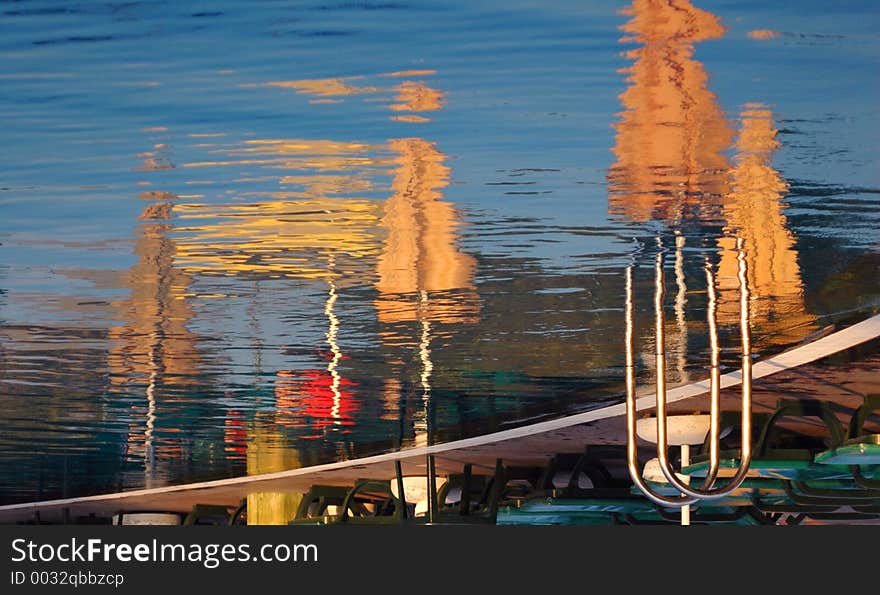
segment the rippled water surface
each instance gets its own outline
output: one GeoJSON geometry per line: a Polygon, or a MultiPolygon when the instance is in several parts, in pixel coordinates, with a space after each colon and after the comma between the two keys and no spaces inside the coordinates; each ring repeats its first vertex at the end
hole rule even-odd
{"type": "Polygon", "coordinates": [[[762,357],[796,344],[834,323],[868,317],[880,304],[880,107],[878,9],[874,2],[603,1],[219,2],[0,2],[0,140],[0,504],[281,470],[483,433],[622,399],[624,270],[633,265],[640,376],[651,381],[653,267],[659,251],[664,256],[669,379],[676,383],[703,378],[706,361],[707,262],[714,277],[726,366],[737,366],[738,258],[746,262],[755,353],[762,357]]]}

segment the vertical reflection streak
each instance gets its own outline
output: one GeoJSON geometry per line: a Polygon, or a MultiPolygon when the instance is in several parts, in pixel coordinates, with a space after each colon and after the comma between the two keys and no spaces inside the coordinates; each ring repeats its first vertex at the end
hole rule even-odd
{"type": "MultiPolygon", "coordinates": [[[[423,412],[425,416],[425,430],[427,430],[427,422],[431,388],[430,381],[431,374],[433,370],[433,364],[430,357],[431,325],[430,321],[426,318],[422,316],[420,321],[421,325],[421,337],[419,345],[419,354],[422,366],[422,370],[420,379],[423,391],[423,412]]],[[[420,292],[420,304],[424,310],[428,303],[428,293],[424,290],[420,292]]]]}
{"type": "Polygon", "coordinates": [[[685,312],[687,289],[684,272],[683,248],[685,244],[685,237],[676,229],[675,243],[676,247],[675,260],[675,274],[677,289],[675,304],[676,321],[678,333],[678,343],[676,365],[680,383],[686,383],[688,379],[686,368],[686,355],[688,343],[688,332],[685,312]]]}
{"type": "MultiPolygon", "coordinates": [[[[327,280],[329,287],[328,298],[325,306],[324,313],[330,323],[325,337],[332,354],[327,370],[331,377],[330,389],[332,394],[332,405],[329,413],[334,420],[334,424],[339,424],[341,402],[340,383],[341,379],[337,368],[342,356],[337,340],[339,325],[339,320],[334,311],[334,307],[337,300],[336,285],[331,275],[327,280]]],[[[332,271],[334,259],[331,254],[328,268],[332,271]]]]}
{"type": "Polygon", "coordinates": [[[155,391],[159,368],[158,361],[159,339],[157,331],[153,331],[150,336],[151,344],[149,356],[149,364],[150,372],[148,384],[146,388],[147,406],[146,420],[144,465],[145,471],[145,486],[148,488],[152,487],[155,469],[155,457],[153,439],[156,417],[156,406],[155,391]]]}

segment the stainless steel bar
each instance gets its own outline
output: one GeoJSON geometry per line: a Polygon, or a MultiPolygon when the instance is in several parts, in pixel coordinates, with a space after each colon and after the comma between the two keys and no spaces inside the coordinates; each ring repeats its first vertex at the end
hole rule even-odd
{"type": "Polygon", "coordinates": [[[657,493],[646,484],[642,477],[637,458],[636,427],[636,408],[633,345],[633,302],[632,273],[633,265],[631,264],[626,268],[625,279],[625,287],[626,291],[625,310],[626,392],[627,467],[630,475],[634,483],[647,498],[661,506],[679,507],[694,503],[698,499],[691,497],[675,497],[665,496],[657,493]]]}
{"type": "Polygon", "coordinates": [[[655,293],[657,357],[657,451],[661,470],[671,485],[685,495],[700,499],[711,499],[723,497],[736,490],[746,477],[751,460],[751,367],[749,317],[749,295],[747,283],[747,267],[740,237],[737,241],[738,272],[741,312],[740,321],[743,356],[741,459],[737,471],[731,479],[721,487],[711,487],[718,469],[719,446],[718,421],[720,414],[720,374],[718,367],[717,329],[715,325],[714,281],[709,265],[706,269],[710,292],[710,305],[708,315],[713,344],[710,377],[711,402],[710,443],[710,470],[702,488],[693,488],[680,480],[671,468],[668,459],[668,441],[666,432],[665,381],[665,361],[663,345],[663,313],[662,251],[658,254],[656,267],[657,287],[655,293]]]}

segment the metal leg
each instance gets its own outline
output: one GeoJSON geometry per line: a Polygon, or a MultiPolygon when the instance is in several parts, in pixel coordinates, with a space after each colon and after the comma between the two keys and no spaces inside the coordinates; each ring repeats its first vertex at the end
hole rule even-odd
{"type": "Polygon", "coordinates": [[[407,507],[406,498],[404,490],[403,478],[401,464],[400,460],[396,460],[395,465],[397,488],[401,509],[401,519],[407,519],[407,507]]]}
{"type": "Polygon", "coordinates": [[[428,516],[430,524],[435,522],[438,508],[438,500],[436,484],[436,472],[435,459],[434,455],[428,455],[427,458],[428,482],[428,490],[429,494],[428,505],[428,516]]]}

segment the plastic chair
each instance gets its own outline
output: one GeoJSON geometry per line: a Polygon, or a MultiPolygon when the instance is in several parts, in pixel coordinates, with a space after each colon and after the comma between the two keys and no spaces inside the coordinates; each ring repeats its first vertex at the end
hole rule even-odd
{"type": "MultiPolygon", "coordinates": [[[[763,418],[762,428],[755,446],[747,478],[760,477],[787,480],[819,479],[838,477],[840,469],[816,468],[814,461],[816,454],[828,448],[840,445],[845,437],[843,427],[826,402],[815,400],[803,400],[781,399],[773,413],[767,416],[752,415],[755,420],[763,418]],[[818,418],[827,430],[827,436],[822,438],[811,437],[786,430],[779,425],[785,417],[818,418]]],[[[704,476],[708,467],[708,455],[705,443],[699,454],[694,457],[694,462],[682,470],[683,474],[699,477],[704,476]]],[[[726,470],[739,467],[740,449],[724,449],[719,453],[720,465],[719,476],[723,476],[726,470]]],[[[726,412],[722,422],[734,428],[738,425],[733,420],[734,412],[726,412]]]]}
{"type": "Polygon", "coordinates": [[[856,411],[851,419],[847,440],[841,445],[823,452],[816,455],[815,462],[822,465],[847,465],[854,482],[861,487],[871,490],[880,489],[880,438],[880,434],[868,432],[865,428],[866,422],[871,414],[880,410],[880,394],[871,394],[866,396],[863,404],[856,411]],[[862,470],[862,466],[866,466],[871,470],[867,473],[862,470]]]}

